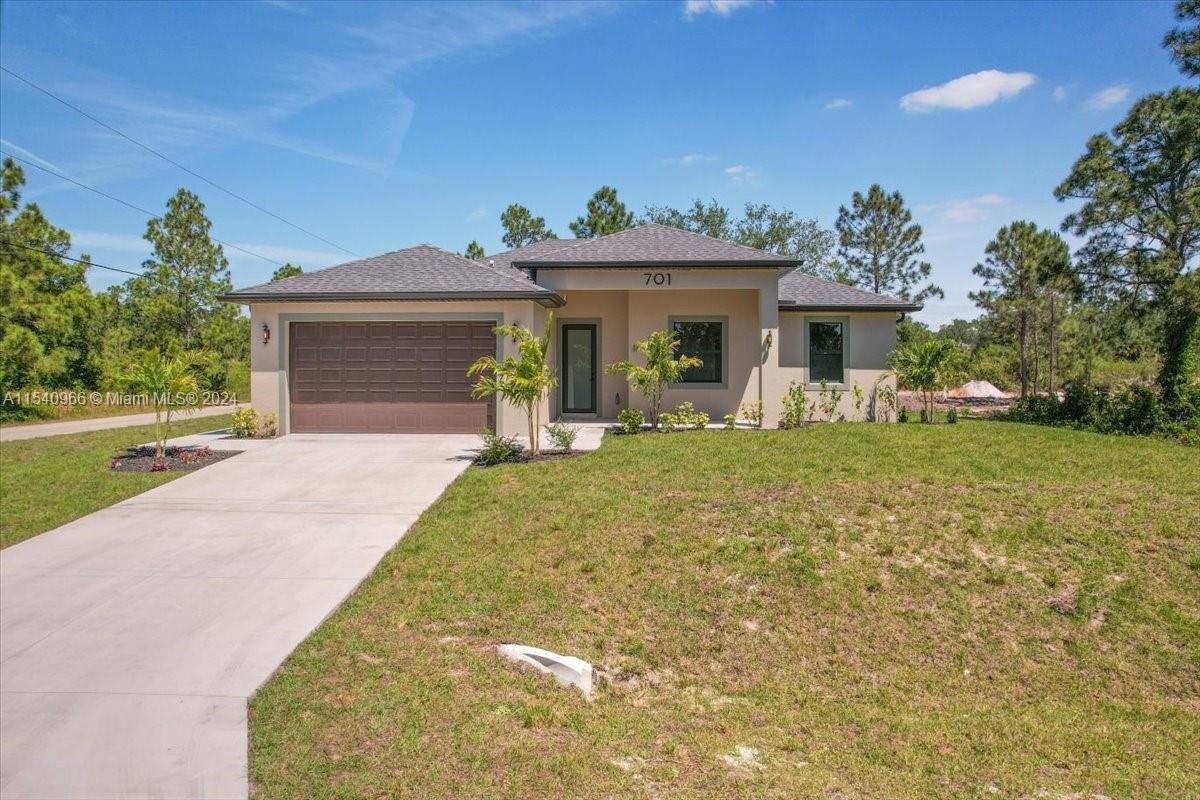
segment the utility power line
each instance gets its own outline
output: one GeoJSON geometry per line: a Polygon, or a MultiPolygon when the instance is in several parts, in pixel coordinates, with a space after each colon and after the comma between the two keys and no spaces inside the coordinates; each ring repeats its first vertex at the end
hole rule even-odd
{"type": "Polygon", "coordinates": [[[338,244],[300,226],[209,179],[118,129],[101,120],[38,84],[0,64],[0,70],[8,74],[117,135],[194,177],[261,212],[305,234],[358,258],[363,257],[338,244]]]}
{"type": "Polygon", "coordinates": [[[91,261],[60,254],[51,250],[29,246],[6,239],[0,238],[0,243],[51,256],[90,266],[127,274],[139,277],[145,277],[145,273],[133,271],[122,268],[114,267],[91,261]]]}
{"type": "MultiPolygon", "coordinates": [[[[161,216],[141,207],[74,179],[61,173],[6,151],[0,150],[0,154],[68,182],[144,214],[152,218],[160,218],[161,216]]],[[[282,262],[270,258],[254,252],[240,246],[217,239],[212,237],[214,241],[223,246],[266,261],[277,266],[283,266],[282,262]]]]}

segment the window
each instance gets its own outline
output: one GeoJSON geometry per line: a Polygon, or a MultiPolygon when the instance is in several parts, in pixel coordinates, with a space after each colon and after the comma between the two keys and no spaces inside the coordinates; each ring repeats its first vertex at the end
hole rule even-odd
{"type": "Polygon", "coordinates": [[[703,362],[701,366],[687,369],[681,377],[680,383],[705,383],[718,384],[723,382],[723,322],[718,320],[675,320],[671,326],[681,342],[676,355],[696,356],[703,362]]]}
{"type": "Polygon", "coordinates": [[[808,328],[809,379],[812,384],[824,380],[831,383],[840,383],[844,382],[843,363],[843,346],[844,342],[842,322],[823,322],[811,321],[808,328]]]}

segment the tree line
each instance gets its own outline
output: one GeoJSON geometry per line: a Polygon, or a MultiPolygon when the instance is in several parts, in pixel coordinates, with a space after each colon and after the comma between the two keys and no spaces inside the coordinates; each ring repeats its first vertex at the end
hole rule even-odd
{"type": "MultiPolygon", "coordinates": [[[[217,299],[231,288],[229,266],[221,245],[211,240],[211,222],[199,197],[183,187],[167,200],[165,212],[149,221],[143,234],[153,253],[137,274],[105,291],[92,292],[87,283],[87,270],[95,267],[88,256],[70,258],[70,233],[52,223],[35,203],[21,201],[25,177],[22,168],[11,158],[3,160],[0,178],[0,387],[6,392],[27,389],[115,389],[121,387],[125,373],[140,354],[153,349],[185,358],[203,389],[248,394],[249,321],[236,306],[217,299]]],[[[39,410],[7,402],[2,411],[7,418],[33,414],[39,410]]]]}
{"type": "MultiPolygon", "coordinates": [[[[918,302],[930,297],[944,297],[943,289],[928,281],[932,266],[919,258],[924,252],[921,226],[915,223],[899,192],[889,192],[874,184],[864,193],[854,192],[849,207],[841,206],[833,230],[822,227],[816,219],[805,218],[792,210],[748,202],[739,217],[714,198],[707,203],[697,198],[687,209],[648,204],[640,216],[629,210],[613,186],[599,187],[586,204],[585,212],[568,225],[576,238],[596,238],[647,223],[667,225],[801,260],[800,270],[819,277],[918,302]]],[[[535,216],[526,206],[513,202],[500,214],[503,244],[512,249],[558,238],[542,216],[535,216]]],[[[466,247],[467,258],[483,259],[483,247],[473,240],[466,247]]]]}

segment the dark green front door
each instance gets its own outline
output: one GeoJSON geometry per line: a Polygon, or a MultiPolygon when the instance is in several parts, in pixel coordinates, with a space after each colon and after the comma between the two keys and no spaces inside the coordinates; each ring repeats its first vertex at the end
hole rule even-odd
{"type": "Polygon", "coordinates": [[[596,354],[597,332],[595,324],[563,324],[561,328],[561,408],[563,413],[596,413],[598,367],[596,354]]]}

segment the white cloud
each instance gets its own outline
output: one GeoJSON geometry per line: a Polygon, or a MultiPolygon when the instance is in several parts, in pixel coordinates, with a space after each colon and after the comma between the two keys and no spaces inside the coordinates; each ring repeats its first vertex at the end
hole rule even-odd
{"type": "Polygon", "coordinates": [[[1126,85],[1114,85],[1103,89],[1090,96],[1084,104],[1086,110],[1096,111],[1107,109],[1124,101],[1130,96],[1130,88],[1126,85]]]}
{"type": "Polygon", "coordinates": [[[124,252],[149,253],[151,249],[150,244],[143,238],[135,235],[93,231],[78,230],[70,232],[71,236],[72,246],[77,249],[86,249],[91,248],[124,252]]]}
{"type": "Polygon", "coordinates": [[[771,0],[684,0],[684,16],[689,19],[699,15],[711,13],[719,16],[726,17],[738,10],[756,4],[763,4],[771,0]]]}
{"type": "Polygon", "coordinates": [[[1053,99],[1060,102],[1066,98],[1067,94],[1067,90],[1065,86],[1059,85],[1053,89],[1053,99]]]}
{"type": "Polygon", "coordinates": [[[993,193],[988,193],[974,198],[955,200],[932,207],[942,223],[951,225],[964,224],[980,221],[986,217],[989,209],[1003,205],[1007,201],[1003,196],[993,193]]]}
{"type": "MultiPolygon", "coordinates": [[[[262,267],[265,262],[261,259],[251,255],[253,253],[274,261],[296,263],[309,270],[344,262],[348,257],[335,253],[262,243],[238,242],[235,246],[243,250],[237,250],[232,247],[225,248],[225,253],[232,266],[247,266],[262,267]]],[[[147,258],[152,250],[151,244],[138,235],[98,231],[76,230],[71,232],[72,247],[77,250],[99,250],[135,253],[147,258]]]]}
{"type": "Polygon", "coordinates": [[[299,14],[303,15],[308,13],[308,9],[302,6],[297,2],[293,2],[293,0],[260,0],[265,4],[280,10],[295,14],[299,14]]]}
{"type": "Polygon", "coordinates": [[[843,98],[836,98],[831,100],[824,105],[824,110],[829,111],[833,111],[842,110],[850,107],[854,104],[851,100],[843,98]]]}
{"type": "Polygon", "coordinates": [[[727,167],[722,171],[728,176],[732,183],[740,185],[745,184],[756,184],[759,176],[757,171],[745,165],[738,164],[727,167]]]}
{"type": "Polygon", "coordinates": [[[489,214],[485,206],[479,206],[468,213],[465,219],[466,222],[475,222],[483,219],[489,214]]]}
{"type": "Polygon", "coordinates": [[[61,173],[63,170],[53,163],[22,147],[0,137],[0,148],[12,154],[33,162],[42,166],[61,173]]]}
{"type": "Polygon", "coordinates": [[[688,153],[677,157],[663,159],[664,164],[682,167],[688,167],[712,160],[712,157],[699,153],[688,153]]]}
{"type": "Polygon", "coordinates": [[[905,95],[900,99],[900,106],[905,112],[917,113],[940,109],[968,110],[990,105],[1002,99],[1010,99],[1036,82],[1036,76],[1026,72],[1007,73],[997,70],[986,70],[959,77],[941,85],[924,88],[905,95]]]}

